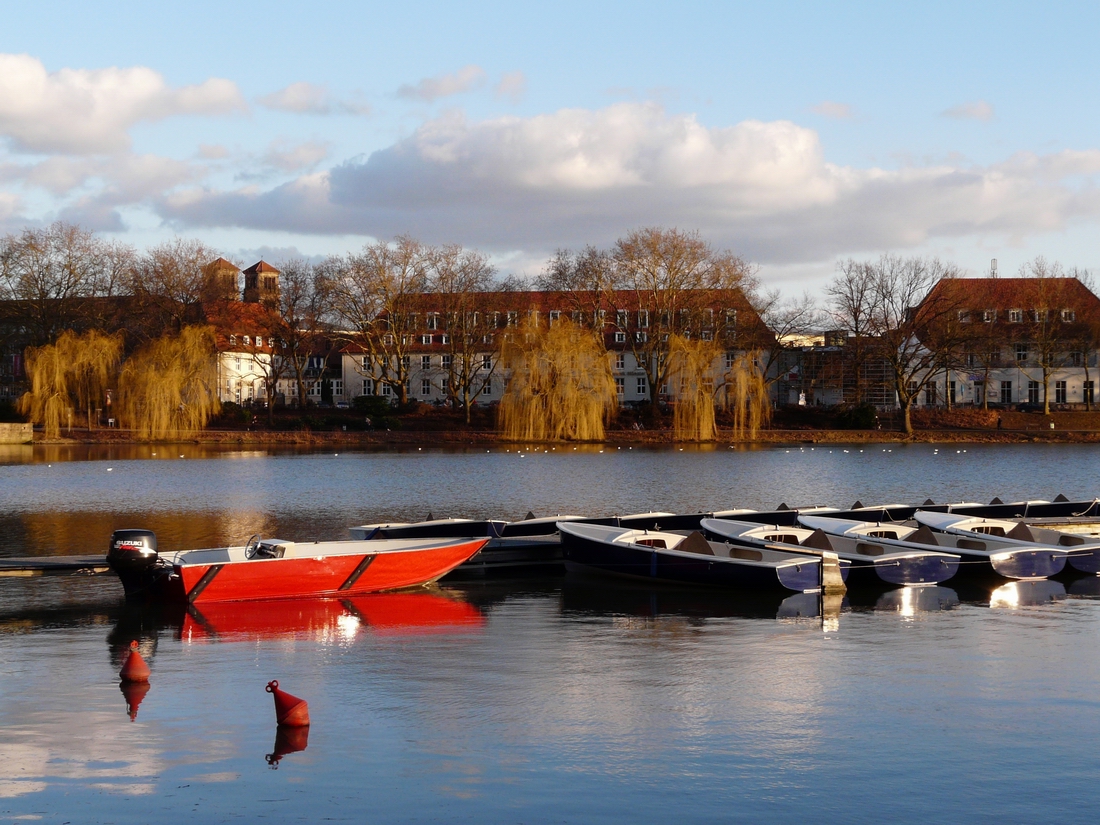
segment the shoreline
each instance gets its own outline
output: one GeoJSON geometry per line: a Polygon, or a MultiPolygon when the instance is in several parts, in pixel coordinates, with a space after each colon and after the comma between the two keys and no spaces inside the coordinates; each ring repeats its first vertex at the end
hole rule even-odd
{"type": "MultiPolygon", "coordinates": [[[[976,444],[987,443],[1100,443],[1100,430],[1008,430],[936,428],[916,430],[911,436],[896,430],[763,430],[754,439],[734,439],[731,433],[722,433],[713,441],[677,441],[670,430],[612,430],[600,441],[578,442],[537,442],[549,444],[609,444],[619,446],[741,446],[861,443],[877,444],[936,443],[976,444]]],[[[207,430],[182,438],[155,440],[138,439],[126,431],[102,429],[64,434],[59,439],[44,439],[38,431],[30,445],[149,444],[186,444],[280,446],[306,447],[331,445],[373,447],[435,446],[446,447],[531,444],[536,442],[506,440],[495,431],[441,431],[407,430],[357,432],[322,431],[265,431],[207,430]]]]}

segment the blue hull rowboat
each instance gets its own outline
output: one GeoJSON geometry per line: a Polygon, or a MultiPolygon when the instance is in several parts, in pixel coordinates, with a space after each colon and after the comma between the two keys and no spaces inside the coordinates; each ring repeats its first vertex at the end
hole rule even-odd
{"type": "MultiPolygon", "coordinates": [[[[699,533],[682,534],[562,521],[559,526],[567,569],[577,566],[637,579],[756,590],[783,589],[798,592],[810,592],[820,588],[822,558],[778,551],[745,548],[708,541],[699,533]]],[[[830,561],[839,565],[840,577],[846,578],[850,564],[831,555],[830,561]]]]}

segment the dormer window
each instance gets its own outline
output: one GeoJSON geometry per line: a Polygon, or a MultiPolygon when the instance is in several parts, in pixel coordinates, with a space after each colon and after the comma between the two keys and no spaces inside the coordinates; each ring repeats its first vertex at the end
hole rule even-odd
{"type": "Polygon", "coordinates": [[[982,313],[982,321],[985,323],[993,323],[996,319],[996,310],[992,309],[985,309],[982,313]]]}
{"type": "Polygon", "coordinates": [[[251,342],[250,336],[246,335],[245,334],[242,338],[242,339],[244,346],[248,346],[252,343],[251,342]]]}
{"type": "Polygon", "coordinates": [[[1070,309],[1062,309],[1061,312],[1061,321],[1069,323],[1075,322],[1076,318],[1074,310],[1070,309]]]}
{"type": "Polygon", "coordinates": [[[236,335],[230,335],[229,338],[229,342],[230,346],[236,346],[237,342],[237,340],[236,335]]]}
{"type": "Polygon", "coordinates": [[[549,321],[551,325],[552,325],[560,319],[560,314],[561,314],[559,310],[549,310],[549,321]]]}
{"type": "Polygon", "coordinates": [[[1021,323],[1023,320],[1023,311],[1020,309],[1009,309],[1008,314],[1008,319],[1010,323],[1021,323]]]}
{"type": "Polygon", "coordinates": [[[959,310],[957,314],[957,318],[960,323],[970,323],[971,319],[971,313],[967,310],[959,310]]]}

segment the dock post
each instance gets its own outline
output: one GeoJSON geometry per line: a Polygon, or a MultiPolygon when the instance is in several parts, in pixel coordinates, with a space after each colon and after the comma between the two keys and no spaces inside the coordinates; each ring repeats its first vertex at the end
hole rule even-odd
{"type": "Polygon", "coordinates": [[[820,600],[822,629],[826,632],[839,630],[839,622],[840,614],[846,589],[840,570],[839,558],[836,553],[825,551],[821,552],[820,572],[820,600]]]}

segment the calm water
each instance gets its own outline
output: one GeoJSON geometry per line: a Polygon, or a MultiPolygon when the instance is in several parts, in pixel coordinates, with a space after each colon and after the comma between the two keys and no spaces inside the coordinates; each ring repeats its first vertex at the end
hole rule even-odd
{"type": "MultiPolygon", "coordinates": [[[[1010,586],[988,593],[957,593],[949,588],[852,595],[837,623],[824,631],[812,599],[738,599],[728,594],[652,589],[572,578],[450,586],[433,592],[326,602],[210,607],[190,615],[126,610],[113,580],[0,578],[0,821],[30,818],[48,822],[319,821],[1072,822],[1094,820],[1100,759],[1100,587],[1095,579],[1010,586]],[[270,678],[309,702],[313,721],[306,747],[278,759],[272,699],[262,689],[270,678]],[[138,638],[154,673],[132,723],[116,676],[124,648],[138,638]]],[[[102,552],[114,527],[151,525],[165,546],[201,546],[263,532],[288,538],[337,537],[357,522],[449,515],[520,517],[528,511],[602,513],[795,504],[1050,497],[1092,498],[1098,448],[1023,444],[1009,447],[934,446],[700,451],[659,450],[274,455],[143,449],[79,455],[13,450],[0,458],[0,554],[102,552]]]]}

